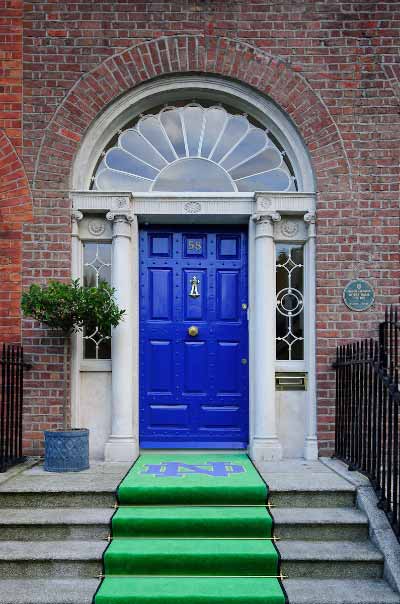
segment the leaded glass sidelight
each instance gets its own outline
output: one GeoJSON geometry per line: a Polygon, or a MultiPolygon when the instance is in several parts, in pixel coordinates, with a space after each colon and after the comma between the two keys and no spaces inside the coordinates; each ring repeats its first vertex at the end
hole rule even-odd
{"type": "Polygon", "coordinates": [[[105,152],[93,178],[93,188],[102,191],[162,192],[233,192],[276,191],[297,191],[296,184],[293,171],[284,151],[267,131],[252,124],[246,115],[234,115],[221,106],[203,107],[195,102],[182,107],[165,107],[157,115],[142,115],[133,128],[129,128],[119,134],[117,143],[105,152]]]}
{"type": "MultiPolygon", "coordinates": [[[[111,243],[83,242],[83,284],[87,287],[98,287],[99,283],[103,281],[111,284],[111,243]]],[[[91,333],[84,332],[83,339],[84,346],[83,355],[85,359],[111,359],[111,339],[110,335],[102,335],[96,329],[91,333]]]]}
{"type": "Polygon", "coordinates": [[[279,244],[276,247],[276,290],[277,294],[276,303],[276,360],[304,360],[304,313],[303,280],[303,245],[279,244]]]}

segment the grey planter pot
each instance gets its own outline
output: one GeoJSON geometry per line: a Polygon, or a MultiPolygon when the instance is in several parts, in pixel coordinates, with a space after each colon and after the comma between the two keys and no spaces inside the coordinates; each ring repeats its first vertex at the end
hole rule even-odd
{"type": "Polygon", "coordinates": [[[89,468],[89,429],[74,429],[66,431],[44,431],[45,441],[45,453],[44,470],[51,472],[78,472],[89,468]]]}

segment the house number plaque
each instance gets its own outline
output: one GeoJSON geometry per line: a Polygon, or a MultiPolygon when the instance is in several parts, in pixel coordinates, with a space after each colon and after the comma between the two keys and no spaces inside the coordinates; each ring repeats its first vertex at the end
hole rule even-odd
{"type": "Polygon", "coordinates": [[[364,311],[371,307],[375,299],[373,287],[366,281],[361,279],[356,279],[349,282],[343,290],[343,298],[344,302],[348,308],[354,311],[364,311]]]}

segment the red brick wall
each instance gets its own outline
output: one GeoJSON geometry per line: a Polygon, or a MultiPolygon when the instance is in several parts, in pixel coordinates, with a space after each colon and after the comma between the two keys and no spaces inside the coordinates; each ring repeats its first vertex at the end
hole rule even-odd
{"type": "MultiPolygon", "coordinates": [[[[171,72],[207,72],[242,80],[275,100],[291,117],[307,143],[316,172],[318,193],[317,292],[319,438],[322,453],[327,454],[332,450],[334,380],[330,367],[337,342],[374,334],[385,304],[399,300],[399,259],[396,245],[399,231],[399,44],[400,2],[359,2],[327,0],[235,1],[187,0],[163,2],[91,1],[54,1],[25,3],[24,28],[24,165],[34,187],[34,222],[25,228],[23,283],[55,277],[69,277],[69,203],[67,198],[72,160],[87,127],[120,94],[141,82],[171,72]],[[342,287],[355,275],[366,278],[374,285],[377,298],[374,308],[364,313],[351,313],[341,302],[342,287]]],[[[27,401],[27,418],[33,434],[26,434],[27,452],[39,451],[42,427],[48,424],[48,413],[54,426],[60,423],[61,346],[27,322],[24,337],[34,357],[35,368],[27,401]]]]}
{"type": "Polygon", "coordinates": [[[31,196],[29,184],[20,157],[22,146],[22,32],[23,1],[0,1],[0,342],[18,343],[21,338],[20,311],[22,256],[22,223],[31,219],[31,196]]]}

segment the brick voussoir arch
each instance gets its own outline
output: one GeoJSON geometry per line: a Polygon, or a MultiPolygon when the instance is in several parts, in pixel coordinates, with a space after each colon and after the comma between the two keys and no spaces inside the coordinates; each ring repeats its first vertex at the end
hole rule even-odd
{"type": "MultiPolygon", "coordinates": [[[[42,141],[35,168],[34,188],[67,189],[72,161],[59,162],[61,152],[68,159],[75,156],[85,132],[97,116],[119,97],[140,84],[160,76],[170,74],[199,73],[223,76],[246,84],[267,95],[289,115],[301,134],[310,152],[317,177],[345,176],[347,190],[351,189],[351,171],[344,144],[337,126],[324,103],[305,78],[286,63],[251,45],[224,37],[184,34],[144,41],[105,60],[98,66],[78,80],[56,111],[47,127],[42,141]],[[338,156],[338,161],[327,161],[326,155],[331,156],[333,148],[338,156]]],[[[323,190],[323,180],[319,189],[323,190]]]]}
{"type": "Polygon", "coordinates": [[[20,299],[22,291],[21,277],[22,261],[22,236],[23,224],[32,220],[32,197],[28,179],[22,162],[13,144],[4,131],[0,129],[0,237],[1,245],[0,268],[0,342],[20,343],[20,299]]]}

